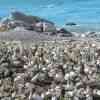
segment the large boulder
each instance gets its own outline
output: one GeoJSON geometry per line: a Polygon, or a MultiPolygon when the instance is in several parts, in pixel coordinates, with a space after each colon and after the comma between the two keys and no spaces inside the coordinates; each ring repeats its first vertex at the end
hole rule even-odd
{"type": "Polygon", "coordinates": [[[87,35],[87,37],[95,38],[99,38],[100,36],[100,32],[88,32],[87,35]]]}
{"type": "Polygon", "coordinates": [[[72,33],[68,31],[64,28],[61,28],[61,29],[57,31],[58,35],[62,37],[72,37],[74,35],[72,33]]]}

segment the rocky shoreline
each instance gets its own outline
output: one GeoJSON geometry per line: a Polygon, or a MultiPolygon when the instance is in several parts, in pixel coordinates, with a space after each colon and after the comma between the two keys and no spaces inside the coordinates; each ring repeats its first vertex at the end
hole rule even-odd
{"type": "MultiPolygon", "coordinates": [[[[33,33],[37,35],[37,36],[39,35],[43,35],[47,37],[56,37],[54,38],[61,37],[59,38],[65,37],[63,38],[68,37],[76,37],[80,38],[82,37],[95,38],[100,37],[99,32],[92,31],[92,30],[88,32],[86,30],[85,34],[84,32],[79,32],[79,33],[74,31],[74,32],[69,29],[72,27],[76,28],[74,27],[78,26],[77,24],[73,22],[69,22],[64,25],[65,26],[59,27],[55,24],[55,23],[39,17],[38,16],[28,15],[18,11],[12,11],[9,15],[9,16],[2,18],[1,17],[0,24],[0,35],[2,35],[3,36],[5,32],[5,37],[10,37],[10,34],[12,37],[14,33],[15,36],[16,34],[16,37],[19,36],[19,32],[22,35],[27,32],[27,34],[24,35],[26,35],[29,37],[30,37],[34,34],[33,33]],[[13,34],[11,35],[10,32],[13,32],[13,34]],[[66,26],[70,26],[69,28],[66,26]],[[29,36],[28,36],[28,32],[29,34],[29,36]]],[[[24,37],[24,36],[22,37],[23,39],[24,37]]],[[[13,38],[15,39],[15,37],[13,38]]],[[[26,36],[25,39],[26,38],[27,38],[26,36]]]]}
{"type": "Polygon", "coordinates": [[[3,100],[99,100],[100,98],[100,42],[93,41],[89,40],[76,40],[74,41],[69,40],[65,41],[47,41],[36,43],[34,42],[29,45],[23,44],[22,42],[18,41],[5,41],[1,41],[0,44],[0,99],[3,100]]]}

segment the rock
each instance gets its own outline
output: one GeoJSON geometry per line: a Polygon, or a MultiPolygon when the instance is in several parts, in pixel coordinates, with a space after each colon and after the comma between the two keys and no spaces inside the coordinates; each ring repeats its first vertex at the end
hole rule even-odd
{"type": "Polygon", "coordinates": [[[57,31],[57,35],[64,37],[72,37],[74,35],[72,33],[63,28],[61,28],[61,29],[57,31]]]}
{"type": "Polygon", "coordinates": [[[96,36],[95,32],[88,32],[87,35],[89,37],[96,37],[96,36]]]}
{"type": "Polygon", "coordinates": [[[57,32],[49,32],[49,36],[56,36],[57,34],[57,32]]]}
{"type": "Polygon", "coordinates": [[[40,18],[36,16],[29,16],[24,14],[24,13],[16,11],[15,11],[11,13],[12,18],[15,20],[21,21],[25,23],[32,24],[36,23],[37,22],[41,21],[41,18],[40,18]]]}
{"type": "Polygon", "coordinates": [[[57,33],[71,33],[69,32],[64,28],[62,28],[58,30],[57,33]]]}
{"type": "Polygon", "coordinates": [[[35,16],[27,15],[21,12],[17,11],[12,11],[10,16],[12,16],[10,18],[8,17],[3,18],[0,22],[1,22],[0,29],[2,31],[4,31],[12,29],[19,31],[20,30],[22,31],[25,30],[23,31],[28,30],[42,32],[50,32],[48,31],[52,32],[56,31],[56,28],[53,22],[49,21],[45,19],[39,18],[41,17],[35,16]]]}
{"type": "Polygon", "coordinates": [[[66,25],[71,26],[76,26],[77,24],[73,22],[68,22],[70,23],[66,23],[66,25]]]}
{"type": "Polygon", "coordinates": [[[25,14],[21,12],[15,11],[16,12],[12,12],[12,18],[17,21],[17,20],[22,22],[26,24],[26,29],[31,30],[40,31],[41,32],[50,31],[54,31],[55,29],[54,23],[51,22],[47,20],[41,18],[37,16],[33,16],[25,15],[25,14]]]}

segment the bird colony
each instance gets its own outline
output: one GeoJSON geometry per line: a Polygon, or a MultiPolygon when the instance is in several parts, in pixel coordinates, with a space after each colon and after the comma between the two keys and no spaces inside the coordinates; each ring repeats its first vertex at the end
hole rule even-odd
{"type": "Polygon", "coordinates": [[[36,43],[30,43],[27,45],[21,42],[17,41],[1,41],[0,44],[0,100],[95,100],[95,98],[100,97],[100,43],[95,41],[89,41],[83,40],[79,41],[77,40],[73,41],[70,40],[66,41],[47,41],[36,43]]]}

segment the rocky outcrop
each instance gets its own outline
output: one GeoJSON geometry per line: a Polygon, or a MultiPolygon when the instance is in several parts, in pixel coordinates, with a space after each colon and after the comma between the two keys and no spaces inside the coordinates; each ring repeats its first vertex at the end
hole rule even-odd
{"type": "Polygon", "coordinates": [[[33,16],[25,15],[25,14],[21,12],[16,11],[11,13],[12,19],[16,20],[17,22],[17,20],[20,21],[21,21],[28,24],[36,24],[36,23],[41,21],[42,19],[37,16],[33,16]]]}
{"type": "Polygon", "coordinates": [[[57,35],[61,37],[70,37],[75,36],[70,32],[65,29],[66,28],[61,28],[61,29],[57,31],[57,35]]]}
{"type": "Polygon", "coordinates": [[[35,16],[27,15],[21,12],[15,11],[11,13],[10,18],[8,17],[3,18],[0,22],[1,22],[1,28],[6,26],[7,31],[9,29],[13,29],[17,27],[21,27],[20,26],[25,28],[27,30],[33,30],[42,32],[46,31],[49,32],[47,31],[52,31],[56,30],[56,28],[53,22],[51,22],[47,20],[41,18],[37,16],[35,16]]]}
{"type": "Polygon", "coordinates": [[[73,22],[70,22],[65,24],[68,26],[76,26],[77,24],[73,22]]]}
{"type": "Polygon", "coordinates": [[[95,38],[99,38],[100,36],[100,32],[88,32],[87,35],[87,37],[95,38]]]}

